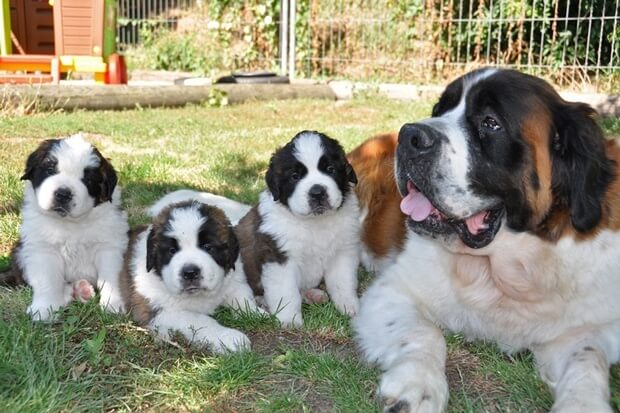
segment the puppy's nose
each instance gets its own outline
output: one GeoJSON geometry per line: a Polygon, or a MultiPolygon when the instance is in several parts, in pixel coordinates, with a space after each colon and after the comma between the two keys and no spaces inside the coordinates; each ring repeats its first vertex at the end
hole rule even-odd
{"type": "Polygon", "coordinates": [[[415,156],[428,154],[430,152],[435,148],[437,140],[430,127],[426,125],[418,124],[405,124],[401,129],[399,133],[399,145],[402,145],[409,149],[415,156]]]}
{"type": "Polygon", "coordinates": [[[71,201],[73,195],[70,189],[63,187],[57,189],[54,193],[54,198],[57,203],[61,204],[65,204],[71,201]]]}
{"type": "Polygon", "coordinates": [[[321,200],[325,198],[326,194],[326,189],[325,187],[321,185],[315,184],[309,189],[308,193],[310,197],[311,198],[315,200],[321,200]]]}
{"type": "Polygon", "coordinates": [[[200,277],[201,272],[198,266],[197,266],[193,264],[187,264],[183,266],[181,271],[183,279],[187,281],[193,281],[200,277]]]}

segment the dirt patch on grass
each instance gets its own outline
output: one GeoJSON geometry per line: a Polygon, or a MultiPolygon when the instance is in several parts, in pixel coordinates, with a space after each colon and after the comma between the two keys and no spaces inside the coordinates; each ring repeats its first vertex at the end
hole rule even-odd
{"type": "Polygon", "coordinates": [[[319,353],[330,352],[340,356],[356,355],[356,350],[355,346],[351,340],[346,340],[339,337],[326,334],[318,334],[315,332],[288,330],[278,330],[274,331],[254,331],[249,334],[252,344],[252,350],[264,355],[271,356],[282,354],[288,348],[302,348],[313,353],[319,353]]]}

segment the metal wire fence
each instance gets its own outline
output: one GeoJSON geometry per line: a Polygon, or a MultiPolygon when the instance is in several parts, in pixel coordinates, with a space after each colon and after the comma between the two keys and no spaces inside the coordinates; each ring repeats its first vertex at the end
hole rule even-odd
{"type": "MultiPolygon", "coordinates": [[[[174,29],[180,15],[189,10],[220,10],[209,14],[209,19],[222,15],[221,8],[246,8],[249,2],[255,8],[263,4],[277,26],[273,30],[276,34],[262,38],[262,42],[273,42],[271,46],[255,45],[257,34],[253,31],[248,47],[256,49],[254,54],[255,64],[248,64],[248,59],[227,59],[236,66],[225,68],[231,70],[248,67],[272,69],[279,66],[293,74],[303,77],[424,83],[443,80],[480,66],[512,67],[542,75],[560,84],[575,86],[590,84],[607,89],[620,87],[620,0],[335,0],[331,1],[309,0],[257,0],[246,2],[203,0],[119,0],[119,40],[122,45],[140,43],[140,28],[155,23],[174,29]],[[295,30],[292,37],[285,33],[292,23],[295,30]],[[282,9],[286,18],[279,19],[282,9]]],[[[225,37],[221,36],[222,48],[230,47],[225,37]]]]}

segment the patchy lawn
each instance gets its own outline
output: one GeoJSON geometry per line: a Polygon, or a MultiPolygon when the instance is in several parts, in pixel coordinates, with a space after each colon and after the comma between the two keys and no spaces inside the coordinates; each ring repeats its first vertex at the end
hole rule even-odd
{"type": "MultiPolygon", "coordinates": [[[[331,304],[304,306],[305,329],[290,332],[279,329],[273,320],[224,310],[216,315],[222,323],[247,331],[253,343],[253,351],[216,357],[187,347],[181,340],[179,347],[155,341],[148,332],[133,325],[128,318],[104,313],[93,303],[74,303],[66,311],[62,325],[33,324],[24,313],[31,295],[28,288],[0,291],[0,410],[13,412],[58,411],[262,411],[266,412],[311,411],[369,412],[379,410],[375,402],[377,371],[360,361],[353,343],[348,319],[339,314],[331,304]]],[[[196,106],[183,109],[140,110],[121,112],[86,112],[41,114],[25,117],[5,117],[0,123],[0,271],[9,264],[8,254],[17,237],[22,189],[19,179],[26,157],[43,138],[62,136],[81,131],[112,160],[124,189],[124,203],[133,224],[146,222],[145,207],[170,190],[187,187],[219,193],[252,204],[264,186],[263,176],[271,152],[302,129],[317,129],[339,139],[348,151],[374,133],[400,128],[403,123],[429,115],[430,103],[400,103],[371,97],[343,103],[320,101],[292,101],[246,104],[215,109],[196,106]]],[[[450,412],[515,411],[546,411],[551,405],[551,395],[536,375],[530,354],[505,355],[489,344],[464,342],[459,336],[448,337],[448,375],[451,389],[450,412]]],[[[612,390],[616,406],[620,406],[620,367],[613,369],[612,390]]],[[[605,121],[609,133],[620,134],[620,120],[605,121]]],[[[362,286],[367,285],[369,277],[361,272],[362,286]]]]}

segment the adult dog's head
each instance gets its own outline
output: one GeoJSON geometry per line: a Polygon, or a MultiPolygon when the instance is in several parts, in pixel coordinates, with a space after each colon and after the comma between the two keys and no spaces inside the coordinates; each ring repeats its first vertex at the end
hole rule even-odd
{"type": "Polygon", "coordinates": [[[603,213],[602,200],[615,171],[615,163],[606,157],[606,141],[600,128],[596,123],[594,110],[586,104],[565,102],[544,80],[512,70],[483,69],[468,74],[450,83],[433,109],[432,117],[416,123],[406,124],[400,129],[396,161],[396,179],[403,198],[400,209],[409,216],[408,225],[420,234],[450,239],[457,235],[469,248],[481,248],[490,244],[503,224],[516,231],[532,231],[551,239],[558,238],[561,227],[552,223],[562,217],[578,234],[587,232],[598,226],[603,213]]]}
{"type": "Polygon", "coordinates": [[[97,149],[83,139],[81,135],[77,135],[64,139],[52,139],[43,141],[35,151],[30,154],[27,160],[24,174],[20,179],[30,181],[35,194],[37,206],[43,211],[62,218],[67,217],[78,218],[86,214],[99,204],[112,201],[113,193],[117,183],[117,176],[112,166],[101,154],[97,149]]]}
{"type": "Polygon", "coordinates": [[[356,175],[346,158],[345,152],[338,142],[321,133],[314,131],[303,131],[298,134],[288,143],[273,154],[266,176],[266,182],[274,200],[289,208],[292,213],[301,216],[313,216],[322,215],[337,210],[342,204],[353,184],[357,183],[356,175]]]}
{"type": "Polygon", "coordinates": [[[233,269],[239,253],[239,246],[231,224],[223,212],[218,208],[195,201],[186,201],[168,206],[155,217],[147,238],[146,253],[146,269],[161,277],[167,288],[175,294],[185,293],[190,294],[214,290],[218,288],[229,271],[233,269]]]}

